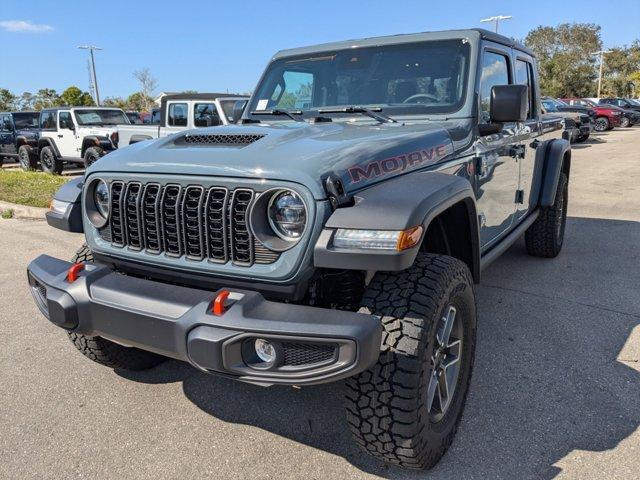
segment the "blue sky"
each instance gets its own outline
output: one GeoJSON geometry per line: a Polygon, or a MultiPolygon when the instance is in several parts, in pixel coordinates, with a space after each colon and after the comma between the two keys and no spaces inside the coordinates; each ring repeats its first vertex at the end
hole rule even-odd
{"type": "Polygon", "coordinates": [[[513,19],[501,23],[500,33],[520,39],[538,25],[554,25],[565,22],[591,22],[600,24],[605,47],[627,44],[640,36],[640,0],[582,0],[574,2],[548,1],[393,0],[342,0],[182,1],[110,0],[106,2],[80,1],[60,1],[0,0],[0,43],[3,47],[0,65],[0,88],[7,88],[16,93],[50,87],[60,91],[72,84],[88,90],[87,51],[75,49],[77,45],[90,43],[105,48],[96,54],[97,72],[101,96],[125,96],[139,89],[132,72],[147,66],[158,81],[158,92],[187,90],[244,92],[252,90],[271,56],[280,49],[338,40],[390,34],[484,26],[478,20],[495,14],[512,15],[513,19]]]}

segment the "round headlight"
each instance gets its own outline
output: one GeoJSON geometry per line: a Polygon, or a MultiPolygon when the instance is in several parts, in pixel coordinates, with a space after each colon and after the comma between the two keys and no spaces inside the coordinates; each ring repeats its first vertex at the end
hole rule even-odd
{"type": "Polygon", "coordinates": [[[272,195],[268,206],[268,219],[271,227],[276,235],[281,238],[288,241],[296,241],[303,235],[307,220],[307,216],[305,204],[297,193],[290,190],[279,190],[272,195]]]}
{"type": "Polygon", "coordinates": [[[110,202],[109,195],[109,189],[107,184],[103,180],[99,180],[95,186],[94,191],[94,200],[97,211],[106,219],[109,215],[110,202]]]}

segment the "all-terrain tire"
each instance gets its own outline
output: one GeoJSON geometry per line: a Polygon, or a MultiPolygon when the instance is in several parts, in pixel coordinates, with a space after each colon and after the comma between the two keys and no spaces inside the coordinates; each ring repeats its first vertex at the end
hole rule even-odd
{"type": "MultiPolygon", "coordinates": [[[[91,337],[73,332],[67,332],[70,339],[74,345],[83,355],[97,363],[116,369],[131,370],[133,371],[149,369],[163,362],[165,358],[156,354],[135,348],[120,345],[100,337],[91,337]]],[[[93,254],[85,243],[77,252],[72,261],[73,262],[93,262],[93,254]]]]}
{"type": "Polygon", "coordinates": [[[381,352],[377,363],[367,371],[345,381],[345,405],[348,424],[357,444],[368,453],[384,461],[412,469],[424,469],[433,467],[445,453],[452,442],[462,415],[473,367],[476,338],[476,308],[474,286],[469,270],[463,262],[448,256],[428,254],[419,254],[413,266],[401,272],[377,273],[367,287],[360,311],[379,316],[383,326],[381,352]],[[462,318],[463,334],[460,360],[461,364],[450,405],[442,418],[434,421],[427,407],[427,388],[433,373],[432,354],[434,356],[438,326],[445,310],[453,304],[462,318]]]}
{"type": "Polygon", "coordinates": [[[576,143],[582,143],[589,139],[590,135],[590,133],[586,133],[586,134],[579,135],[576,140],[576,143]]]}
{"type": "Polygon", "coordinates": [[[533,256],[548,258],[555,258],[560,252],[563,245],[566,221],[568,202],[568,178],[565,173],[561,173],[558,183],[555,200],[552,206],[542,208],[538,217],[532,225],[525,231],[525,242],[527,253],[533,256]]]}
{"type": "Polygon", "coordinates": [[[99,147],[91,147],[86,150],[84,157],[84,162],[85,168],[89,168],[89,167],[103,156],[104,156],[104,150],[99,147]]]}
{"type": "Polygon", "coordinates": [[[40,160],[42,171],[53,174],[61,174],[63,170],[64,162],[58,158],[52,148],[48,146],[44,146],[40,151],[40,160]]]}
{"type": "Polygon", "coordinates": [[[19,162],[21,168],[26,171],[32,171],[37,168],[38,160],[37,155],[33,151],[32,147],[28,145],[21,145],[18,150],[18,154],[19,162]]]}

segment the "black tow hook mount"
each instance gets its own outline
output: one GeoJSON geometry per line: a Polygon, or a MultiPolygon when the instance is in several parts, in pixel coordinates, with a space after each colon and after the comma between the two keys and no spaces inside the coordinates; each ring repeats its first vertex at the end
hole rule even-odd
{"type": "Polygon", "coordinates": [[[354,205],[353,197],[346,194],[342,181],[336,174],[330,174],[325,180],[325,188],[329,197],[333,210],[343,207],[354,205]]]}

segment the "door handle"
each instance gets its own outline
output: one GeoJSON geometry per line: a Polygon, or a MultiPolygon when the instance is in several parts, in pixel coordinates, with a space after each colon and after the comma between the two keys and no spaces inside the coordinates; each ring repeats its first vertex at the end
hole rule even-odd
{"type": "Polygon", "coordinates": [[[63,138],[63,135],[61,134],[56,135],[59,137],[57,138],[63,138]]]}

